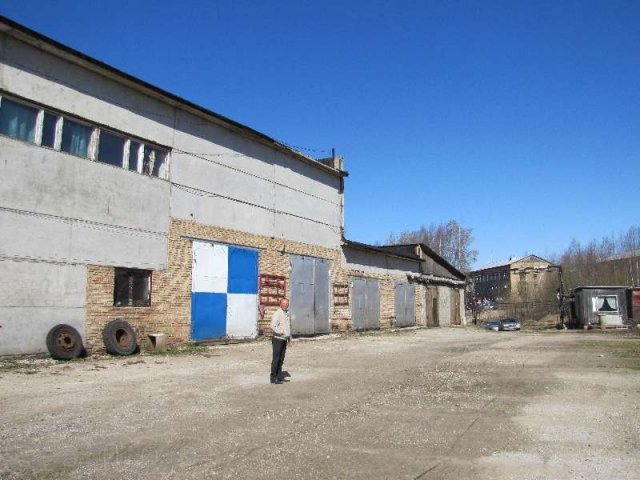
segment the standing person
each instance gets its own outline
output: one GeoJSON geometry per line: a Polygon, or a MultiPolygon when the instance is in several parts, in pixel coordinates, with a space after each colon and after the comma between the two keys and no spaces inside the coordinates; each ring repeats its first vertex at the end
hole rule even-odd
{"type": "Polygon", "coordinates": [[[273,384],[281,384],[283,379],[282,370],[282,366],[285,356],[287,346],[290,342],[291,338],[290,318],[288,310],[289,302],[285,297],[280,300],[280,306],[273,315],[271,322],[273,354],[271,368],[270,382],[273,384]]]}

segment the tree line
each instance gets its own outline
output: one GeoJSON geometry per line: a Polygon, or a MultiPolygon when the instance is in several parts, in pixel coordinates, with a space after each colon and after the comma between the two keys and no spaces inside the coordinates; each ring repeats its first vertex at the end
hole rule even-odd
{"type": "Polygon", "coordinates": [[[564,280],[566,288],[570,289],[578,286],[597,285],[640,286],[640,226],[632,226],[623,234],[606,236],[598,240],[593,240],[584,245],[574,239],[562,253],[553,257],[553,261],[562,266],[564,280]]]}
{"type": "MultiPolygon", "coordinates": [[[[607,285],[640,286],[640,226],[633,226],[619,235],[612,234],[584,244],[574,239],[562,253],[552,255],[549,260],[562,267],[565,289],[571,289],[578,286],[593,285],[607,285]]],[[[449,220],[447,223],[424,225],[414,230],[407,230],[400,233],[390,233],[386,240],[386,244],[399,244],[424,243],[459,270],[468,274],[479,253],[472,245],[473,241],[472,228],[462,226],[457,220],[449,220]]],[[[549,292],[558,286],[548,285],[549,292]]]]}

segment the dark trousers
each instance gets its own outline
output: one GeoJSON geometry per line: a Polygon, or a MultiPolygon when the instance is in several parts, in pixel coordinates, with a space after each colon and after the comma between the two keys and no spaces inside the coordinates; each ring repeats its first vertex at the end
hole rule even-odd
{"type": "Polygon", "coordinates": [[[272,338],[273,356],[271,366],[271,379],[277,379],[280,375],[282,371],[282,366],[284,361],[286,350],[287,345],[287,341],[273,337],[272,338]]]}

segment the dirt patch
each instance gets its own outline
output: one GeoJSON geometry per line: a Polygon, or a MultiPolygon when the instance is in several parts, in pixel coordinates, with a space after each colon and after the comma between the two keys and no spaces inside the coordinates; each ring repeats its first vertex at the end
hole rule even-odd
{"type": "Polygon", "coordinates": [[[409,479],[638,478],[640,433],[636,416],[640,374],[636,369],[638,341],[624,337],[566,332],[538,334],[523,332],[494,332],[459,329],[420,329],[295,341],[287,352],[285,367],[292,375],[289,384],[269,385],[270,344],[265,342],[209,347],[199,351],[119,358],[108,357],[63,363],[47,360],[0,366],[0,479],[33,478],[154,478],[405,478],[409,479]]]}

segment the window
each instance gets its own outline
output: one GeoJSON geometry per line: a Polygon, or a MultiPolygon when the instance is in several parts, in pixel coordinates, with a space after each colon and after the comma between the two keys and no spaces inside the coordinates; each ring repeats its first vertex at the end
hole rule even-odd
{"type": "Polygon", "coordinates": [[[166,155],[166,153],[157,149],[145,145],[144,150],[142,174],[157,176],[162,176],[164,173],[164,166],[166,155]]]}
{"type": "Polygon", "coordinates": [[[129,170],[138,172],[138,166],[141,148],[141,144],[131,140],[129,150],[129,157],[128,168],[129,170]]]}
{"type": "Polygon", "coordinates": [[[122,137],[115,135],[104,130],[100,131],[97,160],[104,163],[110,164],[115,166],[122,167],[125,149],[126,140],[122,137]]]}
{"type": "Polygon", "coordinates": [[[605,313],[618,312],[617,296],[598,296],[593,298],[594,311],[599,312],[605,313]]]}
{"type": "Polygon", "coordinates": [[[78,123],[67,118],[63,118],[63,122],[61,144],[60,150],[77,156],[89,158],[89,147],[91,139],[92,131],[91,127],[78,123]]]}
{"type": "Polygon", "coordinates": [[[114,306],[119,307],[150,307],[151,282],[151,271],[122,268],[115,268],[114,291],[114,306]]]}
{"type": "Polygon", "coordinates": [[[26,105],[17,103],[6,98],[2,97],[0,101],[0,133],[10,137],[35,143],[35,136],[38,113],[37,109],[26,105]]]}
{"type": "Polygon", "coordinates": [[[168,150],[148,144],[145,140],[135,139],[109,131],[81,120],[72,119],[64,115],[0,95],[0,134],[85,158],[151,176],[168,179],[168,150]]]}
{"type": "Polygon", "coordinates": [[[44,112],[41,145],[46,147],[55,148],[56,134],[57,130],[58,116],[48,112],[44,112]]]}

